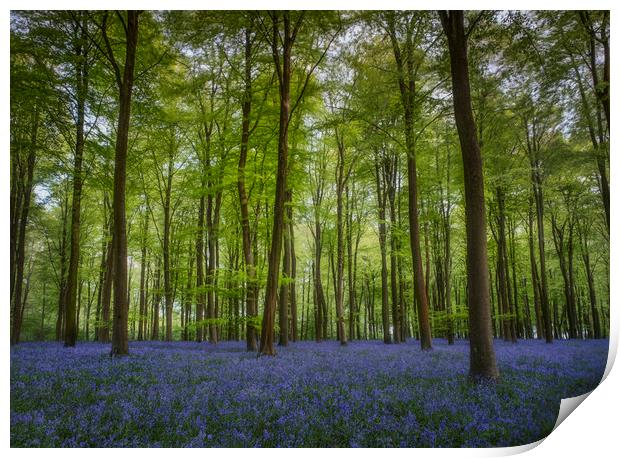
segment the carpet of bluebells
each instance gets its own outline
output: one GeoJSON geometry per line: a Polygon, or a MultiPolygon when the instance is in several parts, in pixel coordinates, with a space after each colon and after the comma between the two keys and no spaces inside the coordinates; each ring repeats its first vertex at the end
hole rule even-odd
{"type": "Polygon", "coordinates": [[[415,340],[399,345],[385,345],[379,342],[353,342],[343,348],[335,342],[301,342],[278,348],[277,357],[260,357],[245,351],[243,342],[203,343],[131,342],[129,357],[109,358],[109,344],[82,343],[70,350],[57,343],[23,343],[11,349],[11,446],[16,447],[109,447],[480,447],[522,445],[541,439],[553,429],[562,398],[575,396],[594,389],[602,377],[607,357],[608,341],[555,341],[551,346],[539,341],[522,341],[515,345],[496,340],[496,350],[501,379],[498,383],[475,385],[467,381],[469,350],[466,340],[449,347],[445,341],[434,340],[434,351],[422,352],[415,340]]]}

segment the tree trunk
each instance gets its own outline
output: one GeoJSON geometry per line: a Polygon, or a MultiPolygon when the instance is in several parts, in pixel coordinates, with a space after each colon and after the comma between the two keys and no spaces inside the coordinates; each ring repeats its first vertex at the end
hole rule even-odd
{"type": "Polygon", "coordinates": [[[114,305],[111,355],[123,355],[128,354],[128,315],[127,292],[127,242],[125,204],[126,188],[126,167],[132,91],[133,85],[135,56],[138,38],[138,11],[127,11],[127,22],[125,62],[119,97],[119,115],[117,131],[115,158],[113,207],[114,211],[114,235],[113,239],[114,263],[114,305]]]}
{"type": "Polygon", "coordinates": [[[461,146],[464,171],[466,228],[467,240],[467,271],[470,353],[470,377],[475,380],[484,379],[495,379],[499,377],[493,344],[489,295],[485,200],[484,199],[484,182],[481,157],[471,105],[470,88],[468,70],[467,43],[464,28],[464,15],[462,11],[441,12],[440,15],[444,31],[447,35],[450,58],[455,118],[461,146]]]}
{"type": "Polygon", "coordinates": [[[393,168],[388,181],[387,192],[390,215],[390,284],[392,321],[393,343],[401,343],[400,329],[401,330],[399,315],[398,286],[398,264],[397,259],[398,255],[397,226],[396,208],[395,204],[396,190],[396,178],[398,166],[398,160],[395,158],[392,165],[393,168]]]}
{"type": "Polygon", "coordinates": [[[160,267],[161,265],[161,261],[159,257],[157,260],[157,266],[154,274],[153,283],[153,305],[151,333],[151,340],[159,340],[159,310],[161,295],[160,290],[161,284],[161,271],[160,267]]]}
{"type": "Polygon", "coordinates": [[[336,220],[337,240],[336,254],[335,285],[335,297],[337,320],[338,337],[341,345],[346,345],[347,341],[344,320],[344,235],[343,228],[344,224],[343,217],[343,195],[346,181],[345,170],[345,150],[343,134],[336,129],[336,135],[338,155],[337,165],[336,180],[337,218],[336,220]]]}
{"type": "Polygon", "coordinates": [[[69,267],[67,279],[67,291],[65,309],[65,337],[64,346],[73,347],[76,343],[78,328],[76,321],[76,294],[78,279],[78,267],[80,252],[80,222],[82,185],[83,181],[82,172],[82,165],[85,140],[84,136],[85,108],[86,98],[88,91],[88,68],[86,42],[87,38],[88,22],[86,13],[77,12],[82,16],[82,25],[74,24],[75,28],[81,27],[80,37],[76,38],[75,47],[76,65],[75,63],[76,81],[75,89],[77,118],[76,125],[76,136],[73,178],[72,214],[70,236],[71,243],[70,248],[69,267]]]}
{"type": "MultiPolygon", "coordinates": [[[[410,234],[410,244],[412,256],[414,293],[418,309],[418,316],[420,331],[420,343],[423,350],[432,349],[431,331],[429,319],[427,286],[424,277],[422,265],[417,194],[417,174],[414,126],[414,108],[416,92],[414,70],[414,52],[411,25],[408,24],[405,45],[405,59],[403,59],[394,28],[393,21],[390,27],[390,35],[398,72],[400,94],[404,110],[405,126],[405,136],[407,151],[407,175],[409,199],[408,206],[410,234]]],[[[394,328],[397,329],[397,323],[394,323],[394,328]]]]}
{"type": "Polygon", "coordinates": [[[205,197],[201,195],[199,207],[198,220],[196,239],[196,313],[195,321],[196,325],[196,342],[202,342],[203,338],[203,318],[205,303],[205,301],[203,267],[204,237],[204,221],[205,197]]]}
{"type": "Polygon", "coordinates": [[[284,32],[282,54],[282,63],[280,63],[280,37],[278,16],[277,12],[272,13],[272,52],[279,80],[280,115],[279,120],[278,151],[278,162],[274,208],[273,213],[273,228],[271,236],[271,247],[268,258],[268,269],[260,347],[260,355],[275,355],[275,350],[273,345],[274,335],[274,326],[279,272],[282,244],[287,181],[288,161],[288,131],[290,108],[291,52],[297,31],[301,19],[298,20],[293,31],[291,31],[290,16],[288,11],[283,11],[284,32]]]}
{"type": "Polygon", "coordinates": [[[511,342],[516,343],[516,336],[513,331],[513,319],[508,316],[512,313],[510,304],[511,296],[509,289],[508,261],[507,254],[507,242],[505,225],[505,196],[504,189],[500,186],[496,186],[496,195],[498,210],[497,220],[498,230],[498,242],[497,246],[498,254],[499,300],[504,316],[502,320],[504,339],[511,342]]]}
{"type": "Polygon", "coordinates": [[[296,277],[297,275],[297,262],[295,250],[294,224],[293,219],[293,210],[292,206],[289,206],[288,211],[288,216],[289,224],[288,224],[290,247],[290,260],[291,264],[290,269],[289,297],[290,303],[290,318],[291,324],[289,328],[290,339],[294,342],[296,342],[298,338],[297,315],[296,277]]]}
{"type": "Polygon", "coordinates": [[[375,171],[379,224],[378,222],[379,232],[379,238],[381,257],[381,291],[382,305],[381,310],[383,330],[383,341],[387,344],[391,343],[389,316],[388,293],[388,282],[386,230],[385,216],[386,192],[384,188],[378,163],[379,159],[375,159],[375,171]]]}
{"type": "Polygon", "coordinates": [[[240,153],[238,167],[238,190],[240,203],[242,242],[246,274],[246,312],[247,316],[246,333],[246,351],[257,351],[257,331],[255,321],[258,313],[256,301],[258,294],[258,286],[256,282],[256,271],[252,247],[248,206],[248,196],[245,186],[245,170],[250,132],[250,121],[252,94],[252,77],[251,73],[252,45],[251,30],[247,27],[245,31],[244,94],[242,105],[242,127],[240,153]]]}
{"type": "Polygon", "coordinates": [[[353,252],[353,211],[352,206],[354,187],[352,192],[349,192],[349,188],[347,185],[345,192],[347,200],[345,215],[346,225],[347,267],[348,298],[349,304],[349,340],[360,339],[359,330],[356,331],[356,323],[359,327],[359,319],[356,302],[354,274],[355,270],[353,252]]]}
{"type": "Polygon", "coordinates": [[[172,313],[173,301],[172,296],[171,273],[170,247],[171,216],[170,211],[172,183],[173,153],[170,153],[168,165],[168,171],[163,204],[164,216],[163,239],[164,285],[166,325],[165,341],[172,341],[172,313]]]}
{"type": "MultiPolygon", "coordinates": [[[[39,123],[39,112],[38,107],[35,107],[31,133],[29,153],[27,159],[26,182],[23,188],[22,206],[19,219],[18,239],[16,249],[15,262],[16,260],[15,277],[15,283],[13,301],[13,320],[11,330],[11,344],[15,344],[19,343],[21,331],[22,319],[22,294],[24,271],[26,234],[32,189],[33,189],[33,180],[37,149],[37,135],[39,123]]],[[[61,278],[61,289],[62,287],[62,277],[61,278]]]]}
{"type": "MultiPolygon", "coordinates": [[[[289,221],[284,222],[285,228],[283,231],[283,252],[282,261],[283,265],[282,270],[282,282],[280,286],[279,304],[279,340],[278,345],[287,347],[289,334],[288,328],[289,308],[289,284],[291,265],[290,240],[289,221]]],[[[290,201],[290,191],[287,191],[286,203],[290,201]]]]}
{"type": "Polygon", "coordinates": [[[144,214],[143,233],[141,240],[141,259],[140,280],[139,303],[138,335],[137,340],[143,340],[145,336],[145,330],[144,330],[146,319],[145,321],[146,309],[146,275],[147,253],[148,224],[149,220],[147,210],[144,214]]]}

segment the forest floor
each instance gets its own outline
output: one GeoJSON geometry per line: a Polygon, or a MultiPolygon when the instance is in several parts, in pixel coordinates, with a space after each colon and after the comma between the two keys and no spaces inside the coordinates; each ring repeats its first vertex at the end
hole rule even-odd
{"type": "Polygon", "coordinates": [[[435,339],[433,352],[422,352],[414,339],[399,345],[355,341],[343,348],[336,342],[300,342],[277,348],[278,356],[257,358],[255,353],[246,353],[244,342],[200,343],[130,342],[130,357],[109,358],[109,344],[82,343],[70,350],[57,343],[23,343],[11,349],[11,447],[40,446],[155,447],[274,447],[278,446],[343,447],[479,447],[521,445],[541,439],[553,429],[562,398],[580,395],[595,388],[603,375],[607,357],[608,341],[555,341],[551,346],[539,341],[521,341],[516,345],[497,340],[495,345],[501,378],[497,384],[472,385],[468,382],[469,348],[466,340],[449,347],[444,340],[435,339]]]}

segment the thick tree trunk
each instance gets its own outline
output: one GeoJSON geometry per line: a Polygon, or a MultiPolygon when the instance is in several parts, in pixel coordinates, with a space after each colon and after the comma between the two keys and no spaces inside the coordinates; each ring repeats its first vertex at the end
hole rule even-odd
{"type": "Polygon", "coordinates": [[[117,131],[115,158],[113,207],[114,215],[114,235],[113,239],[114,263],[114,304],[111,355],[123,355],[128,354],[128,314],[127,291],[127,242],[125,204],[126,190],[126,168],[132,91],[133,85],[135,56],[138,38],[138,11],[127,11],[126,53],[119,98],[119,115],[117,131]]]}
{"type": "Polygon", "coordinates": [[[481,157],[471,105],[467,50],[467,43],[464,28],[464,15],[462,11],[440,11],[443,28],[447,36],[450,58],[455,118],[460,141],[463,160],[465,193],[465,211],[467,242],[467,271],[470,353],[470,375],[474,380],[485,379],[495,379],[499,377],[493,344],[489,293],[485,202],[484,197],[484,182],[481,157]]]}

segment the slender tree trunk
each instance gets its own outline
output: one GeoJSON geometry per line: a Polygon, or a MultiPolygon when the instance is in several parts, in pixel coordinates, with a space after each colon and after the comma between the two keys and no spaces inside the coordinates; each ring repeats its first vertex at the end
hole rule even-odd
{"type": "Polygon", "coordinates": [[[397,224],[395,200],[396,194],[396,185],[395,181],[398,167],[398,162],[396,158],[393,164],[393,168],[390,179],[388,183],[388,188],[387,193],[390,212],[390,288],[392,307],[391,306],[392,317],[393,343],[401,343],[400,327],[398,292],[398,264],[397,259],[398,255],[397,224]]]}
{"type": "Polygon", "coordinates": [[[383,341],[387,344],[391,343],[389,316],[388,293],[388,279],[386,235],[386,216],[385,212],[386,196],[386,192],[382,184],[381,175],[379,169],[379,165],[376,161],[375,168],[378,206],[379,228],[379,240],[381,256],[381,291],[382,305],[381,310],[383,330],[383,341]]]}
{"type": "Polygon", "coordinates": [[[273,56],[279,80],[280,113],[279,122],[278,151],[278,162],[273,220],[273,228],[271,236],[271,248],[269,252],[267,282],[265,296],[265,303],[261,333],[260,348],[260,355],[275,355],[275,350],[273,345],[274,335],[274,326],[279,270],[281,256],[287,183],[288,159],[288,130],[290,111],[291,52],[301,18],[297,22],[292,32],[289,11],[282,12],[284,27],[284,34],[282,42],[282,62],[280,58],[280,38],[278,13],[274,11],[272,19],[273,24],[272,49],[273,56]]]}
{"type": "MultiPolygon", "coordinates": [[[[390,28],[390,35],[399,76],[399,87],[404,110],[405,124],[405,136],[407,151],[407,175],[409,199],[408,204],[410,235],[410,244],[412,256],[414,293],[418,309],[418,315],[420,331],[420,343],[423,350],[432,349],[431,331],[429,318],[427,282],[425,282],[422,266],[419,223],[417,187],[417,172],[414,127],[414,108],[416,92],[414,65],[414,48],[412,36],[413,31],[408,28],[405,43],[405,58],[403,59],[394,28],[394,22],[390,28]]],[[[397,323],[394,323],[394,328],[397,329],[397,323]]]]}
{"type": "Polygon", "coordinates": [[[196,286],[197,290],[196,295],[196,316],[195,320],[196,324],[196,342],[202,342],[203,338],[203,317],[205,304],[204,281],[203,271],[204,265],[203,261],[204,243],[204,224],[205,202],[205,197],[201,195],[199,207],[198,220],[196,239],[196,286]]]}
{"type": "Polygon", "coordinates": [[[141,259],[140,280],[139,303],[139,308],[138,340],[143,340],[145,336],[145,330],[144,330],[146,310],[146,276],[147,254],[147,247],[148,227],[149,221],[148,212],[145,211],[143,225],[143,234],[141,240],[141,259]]]}
{"type": "Polygon", "coordinates": [[[27,159],[26,182],[23,188],[22,206],[20,214],[18,234],[18,239],[16,249],[15,287],[14,288],[12,321],[11,334],[11,344],[15,344],[19,343],[21,331],[22,319],[22,294],[24,274],[26,234],[30,207],[31,195],[33,187],[33,180],[37,149],[37,135],[39,123],[39,113],[38,106],[34,109],[29,152],[27,159]]]}
{"type": "Polygon", "coordinates": [[[64,340],[64,305],[66,301],[66,272],[67,268],[66,259],[67,232],[68,218],[68,194],[65,189],[65,195],[61,204],[62,224],[62,231],[58,246],[59,248],[59,261],[60,265],[59,274],[58,309],[56,325],[56,340],[60,341],[64,340]]]}
{"type": "MultiPolygon", "coordinates": [[[[289,224],[287,220],[284,224],[286,227],[283,233],[283,252],[282,261],[283,265],[282,270],[282,276],[283,280],[280,286],[279,305],[279,340],[278,345],[287,347],[289,334],[288,326],[289,312],[289,283],[291,266],[290,239],[289,224]]],[[[287,196],[286,201],[288,202],[290,198],[290,192],[287,192],[287,196]]]]}
{"type": "Polygon", "coordinates": [[[290,281],[289,285],[290,313],[290,318],[291,324],[289,328],[290,334],[290,339],[294,342],[296,342],[298,338],[297,313],[296,276],[297,278],[297,262],[295,248],[294,226],[293,217],[293,210],[292,206],[289,206],[288,211],[288,224],[290,248],[290,281]]]}
{"type": "Polygon", "coordinates": [[[349,307],[349,340],[360,339],[359,330],[356,334],[356,323],[359,328],[359,318],[357,310],[355,284],[354,277],[355,271],[353,255],[353,211],[352,206],[353,194],[349,192],[348,185],[345,190],[346,198],[346,209],[345,213],[346,227],[347,268],[348,295],[349,307]]]}
{"type": "Polygon", "coordinates": [[[252,94],[252,70],[251,66],[252,52],[252,38],[250,28],[246,28],[245,32],[244,93],[242,104],[242,126],[240,152],[238,167],[238,190],[240,202],[242,242],[246,274],[246,311],[247,315],[246,334],[246,351],[257,351],[257,331],[255,321],[258,313],[256,301],[258,294],[256,279],[256,271],[252,247],[248,205],[249,200],[245,185],[246,178],[245,170],[250,132],[250,121],[252,94]]]}
{"type": "Polygon", "coordinates": [[[165,341],[172,341],[172,311],[173,304],[171,278],[170,243],[171,221],[170,207],[171,203],[172,180],[173,154],[171,153],[169,157],[167,180],[165,190],[163,206],[164,214],[163,242],[164,284],[166,326],[165,341]]]}
{"type": "Polygon", "coordinates": [[[151,340],[159,340],[159,308],[161,296],[160,288],[161,286],[161,267],[161,261],[159,257],[157,260],[157,265],[154,276],[153,281],[153,306],[152,319],[151,336],[151,340]]]}
{"type": "Polygon", "coordinates": [[[534,161],[532,175],[533,179],[534,197],[536,212],[536,218],[538,238],[539,259],[540,265],[540,296],[542,316],[545,338],[547,343],[552,343],[553,337],[552,319],[549,306],[547,279],[546,259],[545,252],[544,219],[543,213],[544,211],[544,206],[542,184],[542,179],[540,175],[539,165],[537,160],[534,161]]]}
{"type": "Polygon", "coordinates": [[[593,270],[590,261],[590,257],[588,247],[587,233],[584,231],[580,231],[581,249],[581,253],[586,275],[592,319],[592,334],[593,338],[598,339],[602,338],[601,326],[599,313],[597,307],[595,286],[593,270]]]}
{"type": "Polygon", "coordinates": [[[82,172],[82,165],[85,140],[84,136],[85,106],[88,89],[88,67],[86,46],[88,25],[87,14],[78,11],[78,16],[83,16],[81,26],[75,24],[75,28],[81,27],[81,33],[78,39],[76,35],[75,49],[76,65],[76,87],[75,85],[77,118],[76,125],[76,137],[74,161],[72,206],[71,215],[72,215],[70,237],[71,243],[70,247],[69,266],[67,280],[67,290],[65,310],[65,337],[64,346],[69,347],[75,346],[78,332],[78,326],[76,320],[76,293],[78,281],[78,266],[80,254],[80,221],[82,186],[83,181],[82,172]]]}
{"type": "MultiPolygon", "coordinates": [[[[321,268],[322,242],[322,229],[319,219],[315,220],[315,252],[314,269],[316,304],[317,308],[316,327],[316,334],[315,336],[317,343],[327,337],[323,331],[325,319],[324,312],[326,309],[326,302],[323,288],[321,268]]],[[[318,219],[318,214],[316,216],[318,219]]]]}
{"type": "Polygon", "coordinates": [[[336,129],[336,134],[338,155],[336,179],[336,189],[337,211],[336,221],[337,241],[336,253],[335,286],[335,297],[337,320],[337,331],[339,340],[341,345],[347,345],[347,340],[344,321],[344,233],[343,228],[344,224],[343,215],[343,195],[345,187],[346,178],[345,173],[345,150],[343,134],[336,129]]]}
{"type": "Polygon", "coordinates": [[[506,316],[511,314],[510,299],[508,268],[507,250],[506,245],[507,245],[505,225],[505,196],[504,189],[500,186],[496,186],[496,196],[498,208],[498,257],[499,299],[504,317],[502,321],[503,327],[504,339],[511,342],[516,343],[516,337],[513,332],[513,318],[506,316]]]}
{"type": "Polygon", "coordinates": [[[13,300],[15,288],[16,264],[19,225],[21,218],[24,181],[24,176],[25,172],[21,163],[20,156],[21,147],[19,146],[10,150],[11,172],[10,197],[10,293],[11,304],[13,300]]]}
{"type": "Polygon", "coordinates": [[[101,323],[99,329],[99,336],[98,341],[107,343],[110,342],[109,323],[110,325],[110,309],[112,293],[114,273],[113,228],[113,215],[111,215],[109,221],[109,236],[107,240],[106,257],[106,264],[103,287],[102,293],[101,318],[101,323]]]}
{"type": "Polygon", "coordinates": [[[540,303],[540,290],[538,276],[538,268],[536,262],[533,231],[534,233],[533,214],[533,199],[531,195],[529,199],[528,222],[528,237],[529,247],[530,269],[532,281],[535,314],[536,320],[536,330],[537,338],[542,339],[544,336],[544,327],[542,323],[542,313],[540,303]]]}
{"type": "Polygon", "coordinates": [[[574,70],[583,107],[583,111],[588,125],[588,129],[592,145],[594,150],[598,172],[598,181],[606,219],[607,228],[608,232],[610,228],[610,195],[609,182],[607,174],[607,167],[606,160],[608,144],[600,122],[600,113],[599,109],[600,105],[596,104],[599,123],[599,138],[597,138],[594,122],[592,118],[591,109],[581,76],[581,74],[570,49],[567,49],[574,70]]]}

